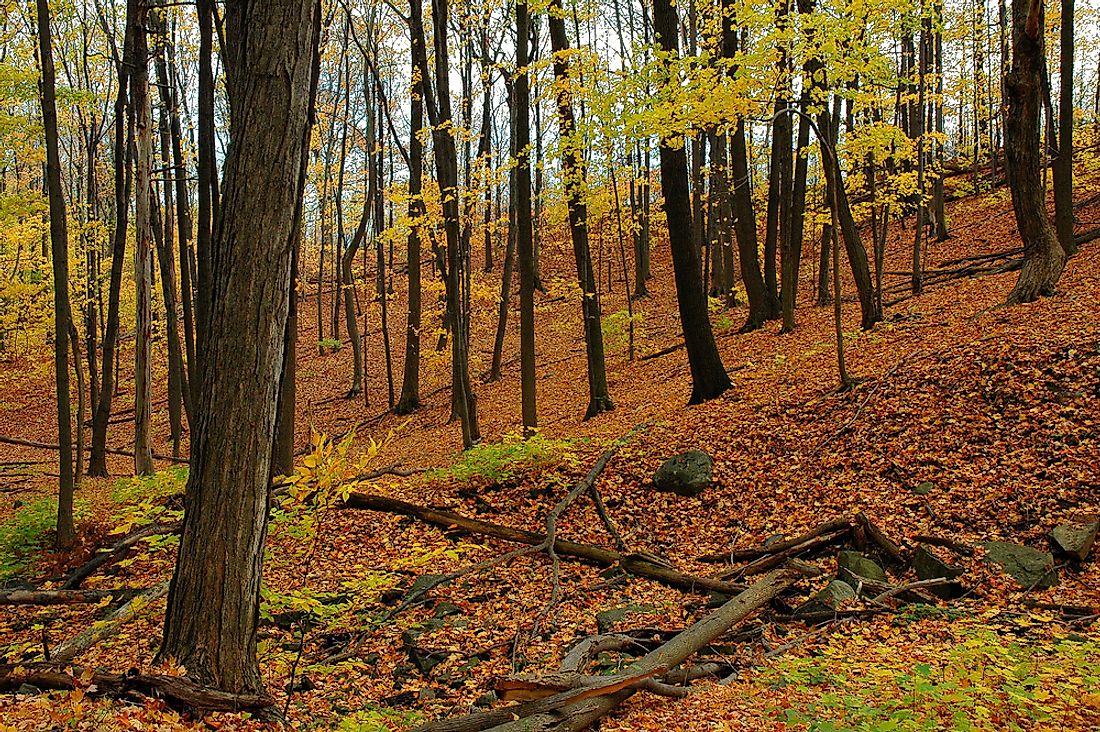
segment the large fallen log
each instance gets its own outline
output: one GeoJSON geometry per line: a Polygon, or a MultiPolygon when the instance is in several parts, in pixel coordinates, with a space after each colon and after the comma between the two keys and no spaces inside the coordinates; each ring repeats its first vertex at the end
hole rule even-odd
{"type": "MultiPolygon", "coordinates": [[[[606,567],[619,566],[629,573],[680,589],[700,593],[711,591],[734,595],[744,589],[744,585],[726,581],[689,574],[636,554],[628,554],[591,545],[555,538],[553,548],[557,554],[587,561],[606,567]]],[[[375,511],[408,516],[445,529],[456,529],[469,533],[492,537],[516,543],[536,546],[546,541],[546,536],[537,532],[486,522],[448,511],[434,509],[375,494],[351,493],[343,504],[345,508],[375,511]]]]}
{"type": "Polygon", "coordinates": [[[74,668],[71,673],[39,664],[29,665],[0,665],[0,692],[13,692],[30,687],[42,690],[66,690],[83,689],[88,696],[123,697],[135,692],[148,697],[164,699],[176,708],[204,711],[255,711],[271,707],[274,703],[268,695],[238,695],[202,686],[184,677],[135,673],[115,674],[74,668]]]}
{"type": "MultiPolygon", "coordinates": [[[[579,732],[609,713],[640,688],[629,687],[585,699],[570,698],[564,706],[559,704],[561,694],[509,707],[431,723],[418,728],[416,732],[480,732],[487,729],[511,732],[579,732]]],[[[790,574],[781,569],[767,575],[711,613],[642,658],[627,670],[632,674],[641,675],[678,666],[754,612],[764,606],[793,583],[790,574]]],[[[578,688],[562,694],[577,694],[578,688]]]]}

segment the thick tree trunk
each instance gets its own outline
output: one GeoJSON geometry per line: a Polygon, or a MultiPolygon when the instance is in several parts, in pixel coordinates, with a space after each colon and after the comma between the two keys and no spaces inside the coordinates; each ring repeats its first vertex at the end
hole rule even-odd
{"type": "Polygon", "coordinates": [[[48,0],[36,0],[37,32],[41,67],[40,98],[46,150],[46,179],[49,210],[54,302],[54,357],[59,447],[59,491],[55,541],[58,548],[67,549],[76,541],[73,517],[73,496],[75,488],[73,464],[70,384],[68,358],[69,330],[72,319],[69,292],[67,214],[61,175],[55,88],[55,76],[48,0]]]}
{"type": "MultiPolygon", "coordinates": [[[[707,297],[703,287],[699,257],[693,242],[693,226],[689,192],[687,163],[683,140],[663,139],[660,144],[661,180],[671,248],[679,313],[692,379],[692,391],[688,404],[696,404],[717,397],[730,388],[731,384],[715,342],[709,317],[707,297]]],[[[678,24],[677,13],[670,0],[655,0],[653,10],[653,26],[662,50],[671,57],[678,56],[678,24]]],[[[664,73],[671,73],[671,66],[666,63],[664,73]]]]}
{"type": "Polygon", "coordinates": [[[1044,191],[1040,175],[1040,106],[1041,102],[1044,46],[1042,0],[1012,0],[1012,66],[1005,79],[1006,107],[1005,122],[1005,145],[1006,167],[1015,215],[1024,250],[1024,264],[1018,279],[1007,300],[1009,304],[1029,302],[1041,296],[1053,295],[1065,261],[1065,253],[1047,216],[1044,191]]]}
{"type": "Polygon", "coordinates": [[[307,154],[312,69],[319,36],[319,18],[315,0],[257,0],[251,4],[228,4],[225,21],[226,86],[231,109],[230,146],[225,165],[224,199],[221,204],[211,254],[209,309],[199,371],[201,380],[183,530],[167,608],[161,656],[176,658],[198,682],[234,693],[261,693],[263,688],[256,657],[256,634],[268,501],[270,467],[289,295],[296,212],[302,193],[300,182],[301,157],[307,154]]]}

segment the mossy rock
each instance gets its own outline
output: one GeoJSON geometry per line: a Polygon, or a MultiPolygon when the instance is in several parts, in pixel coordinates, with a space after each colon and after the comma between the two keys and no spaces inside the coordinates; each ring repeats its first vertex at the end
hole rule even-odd
{"type": "Polygon", "coordinates": [[[982,544],[988,559],[999,566],[1024,589],[1054,587],[1058,582],[1058,574],[1054,567],[1054,560],[1052,554],[1021,545],[1007,542],[991,541],[982,544]]]}

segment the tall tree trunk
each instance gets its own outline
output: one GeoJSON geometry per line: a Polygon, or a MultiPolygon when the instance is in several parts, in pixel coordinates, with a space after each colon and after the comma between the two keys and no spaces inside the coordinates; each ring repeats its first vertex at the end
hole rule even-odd
{"type": "Polygon", "coordinates": [[[224,50],[231,142],[225,164],[224,194],[211,253],[209,304],[199,372],[201,380],[186,496],[186,508],[175,574],[170,588],[161,656],[177,659],[198,682],[234,693],[263,693],[256,652],[262,562],[267,520],[270,467],[289,295],[296,212],[302,193],[300,182],[301,157],[307,154],[312,72],[319,36],[319,19],[316,0],[256,0],[250,5],[231,3],[226,8],[224,50]]]}
{"type": "Polygon", "coordinates": [[[38,47],[39,59],[41,66],[40,97],[46,152],[46,181],[48,196],[54,300],[54,356],[59,454],[59,490],[55,540],[58,548],[68,549],[75,543],[75,529],[73,517],[74,475],[73,462],[70,383],[68,357],[69,332],[72,317],[69,294],[67,214],[61,175],[55,88],[55,74],[48,0],[36,0],[38,47]]]}
{"type": "Polygon", "coordinates": [[[129,202],[132,184],[129,161],[129,152],[133,134],[133,121],[132,110],[127,103],[134,42],[137,0],[128,0],[123,55],[117,66],[118,88],[114,104],[114,207],[115,219],[112,235],[112,257],[108,295],[108,304],[102,345],[101,384],[92,424],[92,436],[88,472],[92,477],[104,477],[108,475],[106,460],[106,444],[115,386],[115,366],[119,326],[119,306],[128,224],[129,202]]]}
{"type": "Polygon", "coordinates": [[[530,142],[529,117],[530,112],[528,40],[529,25],[527,0],[517,0],[515,7],[516,31],[516,62],[518,71],[515,82],[515,93],[513,101],[516,107],[516,147],[518,152],[517,171],[517,246],[520,274],[520,344],[522,421],[525,435],[530,435],[537,427],[536,375],[535,370],[534,295],[536,272],[535,253],[533,249],[530,142]]]}
{"type": "Polygon", "coordinates": [[[410,15],[410,26],[413,36],[420,36],[423,42],[413,45],[420,48],[417,66],[422,75],[425,105],[432,128],[437,176],[442,198],[442,208],[447,245],[444,278],[446,301],[451,329],[452,402],[462,427],[463,446],[468,449],[481,440],[477,416],[476,397],[470,384],[466,316],[462,306],[463,258],[461,253],[457,159],[450,102],[447,34],[449,10],[447,0],[433,0],[432,11],[436,73],[434,86],[427,81],[431,78],[427,62],[422,13],[419,0],[413,0],[410,15]]]}
{"type": "Polygon", "coordinates": [[[148,78],[148,63],[149,59],[146,26],[148,15],[147,0],[137,0],[137,29],[134,45],[134,65],[132,69],[131,97],[134,108],[136,153],[135,170],[135,224],[136,238],[133,261],[136,305],[135,366],[134,389],[135,418],[134,423],[134,470],[137,475],[153,474],[151,422],[152,396],[151,344],[152,338],[152,260],[154,248],[153,213],[154,192],[152,180],[152,126],[148,78]]]}
{"type": "Polygon", "coordinates": [[[1024,263],[1017,281],[1008,297],[1008,304],[1030,302],[1041,296],[1053,295],[1065,262],[1065,253],[1047,216],[1040,170],[1040,112],[1044,53],[1043,14],[1042,0],[1012,0],[1012,66],[1005,80],[1007,106],[1005,117],[1005,144],[1006,168],[1017,225],[1024,247],[1024,263]]]}
{"type": "MultiPolygon", "coordinates": [[[[660,145],[661,178],[671,249],[680,318],[692,379],[692,392],[688,404],[696,404],[719,396],[730,388],[731,384],[716,346],[709,318],[707,296],[703,288],[699,257],[693,243],[692,222],[686,155],[682,139],[664,138],[660,145]]],[[[653,0],[653,27],[661,48],[669,58],[678,57],[677,13],[670,0],[653,0]]],[[[672,74],[672,64],[665,60],[663,74],[672,74]]]]}
{"type": "MultiPolygon", "coordinates": [[[[410,222],[407,244],[408,303],[404,367],[401,394],[395,409],[396,414],[409,414],[420,406],[419,386],[421,307],[421,230],[424,214],[424,207],[422,195],[423,156],[424,148],[418,133],[424,127],[423,108],[422,78],[417,81],[414,70],[410,96],[409,193],[408,214],[410,222]]],[[[425,52],[416,45],[423,42],[423,37],[414,33],[411,40],[412,65],[415,69],[418,57],[425,52]]]]}
{"type": "MultiPolygon", "coordinates": [[[[588,218],[586,198],[587,179],[581,136],[577,131],[573,112],[571,82],[569,76],[569,44],[560,0],[551,0],[548,16],[556,89],[556,95],[562,151],[562,176],[566,192],[571,236],[581,290],[589,390],[589,403],[585,413],[585,420],[615,408],[608,392],[599,300],[588,240],[588,218]]],[[[612,167],[615,163],[613,157],[608,161],[612,167]]],[[[624,270],[624,281],[630,282],[624,270]]]]}
{"type": "Polygon", "coordinates": [[[1060,57],[1060,94],[1058,120],[1058,155],[1054,162],[1053,177],[1055,212],[1055,222],[1058,238],[1067,256],[1072,256],[1076,251],[1074,240],[1074,220],[1072,195],[1073,177],[1073,110],[1074,36],[1074,0],[1061,0],[1060,57]]]}

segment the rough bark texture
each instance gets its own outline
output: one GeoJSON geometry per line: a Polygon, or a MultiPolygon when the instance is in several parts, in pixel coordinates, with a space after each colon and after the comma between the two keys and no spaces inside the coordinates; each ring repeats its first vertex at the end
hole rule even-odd
{"type": "Polygon", "coordinates": [[[1055,223],[1059,241],[1067,255],[1073,255],[1077,249],[1074,243],[1074,220],[1072,196],[1073,174],[1073,109],[1074,28],[1075,0],[1061,0],[1060,55],[1060,94],[1058,118],[1058,151],[1053,168],[1053,182],[1055,205],[1055,223]]]}
{"type": "Polygon", "coordinates": [[[211,247],[209,304],[198,374],[201,381],[182,536],[167,609],[162,655],[176,658],[201,683],[233,693],[261,694],[263,687],[256,659],[256,629],[268,502],[270,461],[289,296],[295,210],[302,192],[298,181],[302,155],[306,154],[312,67],[317,42],[316,7],[314,0],[246,0],[226,7],[226,84],[231,110],[230,147],[225,166],[224,192],[211,247]]]}
{"type": "Polygon", "coordinates": [[[1007,300],[1009,304],[1029,302],[1041,296],[1052,295],[1065,263],[1065,253],[1047,216],[1044,191],[1040,174],[1040,112],[1043,66],[1042,0],[1012,0],[1012,66],[1005,79],[1006,108],[1005,121],[1005,144],[1006,168],[1017,226],[1024,246],[1024,264],[1018,279],[1007,300]]]}
{"type": "Polygon", "coordinates": [[[152,290],[154,241],[152,213],[154,198],[152,179],[152,134],[151,105],[149,95],[147,24],[148,10],[147,0],[137,0],[137,29],[134,40],[134,65],[131,70],[131,104],[134,112],[136,153],[134,184],[135,190],[135,226],[136,238],[133,256],[133,274],[135,290],[136,327],[134,357],[134,470],[137,475],[150,475],[155,469],[152,458],[151,414],[152,402],[152,290]]]}
{"type": "Polygon", "coordinates": [[[528,37],[530,27],[527,0],[517,0],[515,7],[516,29],[516,61],[519,72],[516,77],[513,103],[516,108],[516,145],[518,157],[516,170],[517,250],[519,267],[520,309],[521,414],[524,433],[528,434],[537,428],[537,396],[536,392],[534,298],[536,267],[532,222],[530,138],[530,96],[528,66],[528,37]]]}
{"type": "MultiPolygon", "coordinates": [[[[692,390],[689,403],[696,404],[719,396],[731,386],[715,342],[709,318],[707,298],[703,285],[699,256],[693,244],[693,226],[688,183],[688,171],[683,139],[663,138],[659,150],[664,207],[667,219],[680,318],[692,379],[692,390]]],[[[678,27],[677,13],[669,0],[654,0],[653,26],[662,50],[673,56],[678,55],[677,31],[678,27]]]]}
{"type": "MultiPolygon", "coordinates": [[[[404,366],[401,393],[395,409],[396,414],[409,414],[420,406],[419,385],[421,308],[421,238],[419,222],[423,215],[422,183],[424,147],[418,134],[424,123],[422,94],[419,81],[413,83],[410,106],[409,181],[409,194],[408,215],[412,221],[407,240],[408,302],[404,366]]],[[[418,56],[416,45],[423,39],[414,35],[412,39],[412,60],[415,65],[418,56]]]]}

